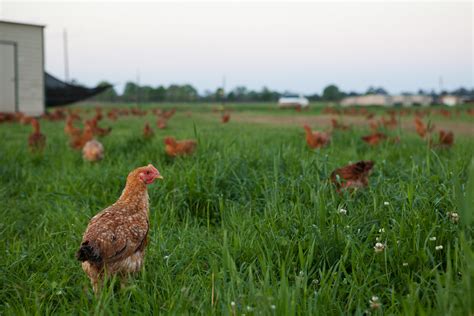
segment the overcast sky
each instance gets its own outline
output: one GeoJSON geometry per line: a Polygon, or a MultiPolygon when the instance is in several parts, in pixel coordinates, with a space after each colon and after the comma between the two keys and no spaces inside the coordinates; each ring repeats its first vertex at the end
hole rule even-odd
{"type": "Polygon", "coordinates": [[[118,85],[119,91],[127,80],[136,80],[138,70],[141,84],[158,85],[190,83],[201,92],[207,89],[213,90],[220,85],[225,74],[227,90],[241,84],[256,90],[264,86],[281,91],[286,90],[303,93],[320,93],[327,84],[334,83],[344,90],[365,91],[369,85],[382,86],[392,93],[422,89],[438,89],[440,76],[445,89],[453,89],[460,86],[473,87],[474,80],[473,59],[473,6],[471,2],[376,3],[372,2],[302,3],[267,2],[185,3],[90,2],[86,3],[32,2],[12,2],[1,0],[0,19],[45,24],[46,70],[64,79],[63,44],[63,28],[68,32],[71,77],[82,83],[93,86],[100,80],[107,80],[118,85]]]}

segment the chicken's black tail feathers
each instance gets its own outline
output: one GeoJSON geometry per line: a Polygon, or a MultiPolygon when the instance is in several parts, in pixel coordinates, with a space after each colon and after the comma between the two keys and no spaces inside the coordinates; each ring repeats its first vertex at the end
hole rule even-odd
{"type": "Polygon", "coordinates": [[[81,246],[79,250],[78,250],[76,254],[76,258],[81,262],[88,261],[92,263],[98,264],[102,262],[102,258],[97,250],[88,242],[90,241],[86,241],[81,244],[81,246]]]}

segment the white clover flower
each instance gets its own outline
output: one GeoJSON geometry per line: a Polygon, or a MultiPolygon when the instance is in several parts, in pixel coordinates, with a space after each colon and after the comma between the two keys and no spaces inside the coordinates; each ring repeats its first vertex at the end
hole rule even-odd
{"type": "Polygon", "coordinates": [[[230,303],[232,307],[235,307],[236,303],[234,301],[230,301],[232,302],[230,303]]]}
{"type": "Polygon", "coordinates": [[[448,212],[447,214],[449,218],[452,222],[456,224],[457,223],[459,222],[459,214],[456,212],[448,212]]]}
{"type": "Polygon", "coordinates": [[[374,247],[374,249],[376,253],[383,252],[385,248],[385,245],[383,243],[377,242],[374,247]]]}
{"type": "Polygon", "coordinates": [[[385,202],[383,203],[386,207],[387,206],[391,204],[387,201],[383,201],[385,202]]]}
{"type": "Polygon", "coordinates": [[[276,308],[276,306],[272,304],[271,306],[270,306],[272,310],[275,310],[276,308]]]}
{"type": "Polygon", "coordinates": [[[162,258],[165,260],[168,260],[170,256],[171,255],[166,255],[162,258]]]}
{"type": "Polygon", "coordinates": [[[402,265],[405,267],[409,266],[408,265],[407,261],[406,263],[405,261],[402,265]]]}
{"type": "Polygon", "coordinates": [[[340,214],[345,215],[347,214],[347,210],[342,208],[339,210],[339,212],[340,214]]]}
{"type": "Polygon", "coordinates": [[[379,309],[381,307],[381,303],[379,302],[379,298],[376,296],[372,296],[371,300],[369,300],[371,310],[372,309],[379,309]]]}
{"type": "Polygon", "coordinates": [[[377,231],[380,233],[384,233],[385,231],[385,229],[383,228],[381,228],[377,231]]]}
{"type": "Polygon", "coordinates": [[[247,311],[251,312],[252,310],[253,312],[253,308],[250,306],[246,306],[247,311]]]}
{"type": "Polygon", "coordinates": [[[433,236],[434,237],[430,237],[429,240],[432,241],[436,241],[437,238],[433,236]]]}
{"type": "Polygon", "coordinates": [[[443,249],[443,246],[441,245],[439,245],[435,247],[435,250],[439,251],[443,249]]]}

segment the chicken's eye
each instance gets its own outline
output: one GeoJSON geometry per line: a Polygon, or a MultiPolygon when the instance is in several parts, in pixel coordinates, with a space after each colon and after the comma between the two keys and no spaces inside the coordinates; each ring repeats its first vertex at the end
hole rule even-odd
{"type": "Polygon", "coordinates": [[[150,171],[147,171],[146,174],[149,175],[150,173],[150,171]]]}

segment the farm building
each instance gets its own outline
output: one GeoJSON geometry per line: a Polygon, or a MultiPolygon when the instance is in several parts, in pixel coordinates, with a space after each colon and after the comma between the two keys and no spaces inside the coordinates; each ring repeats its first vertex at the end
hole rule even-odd
{"type": "Polygon", "coordinates": [[[44,26],[29,24],[9,22],[0,20],[0,112],[23,112],[29,115],[39,115],[43,113],[45,108],[44,60],[44,41],[43,32],[44,26]]]}
{"type": "Polygon", "coordinates": [[[440,102],[441,104],[449,106],[454,106],[463,103],[462,100],[463,102],[462,98],[454,95],[444,95],[440,97],[440,102]]]}
{"type": "Polygon", "coordinates": [[[369,95],[349,97],[343,99],[340,103],[343,106],[352,106],[356,105],[363,106],[410,106],[414,105],[423,106],[428,106],[433,102],[433,98],[429,96],[419,95],[398,95],[394,96],[378,94],[373,95],[369,95]]]}

